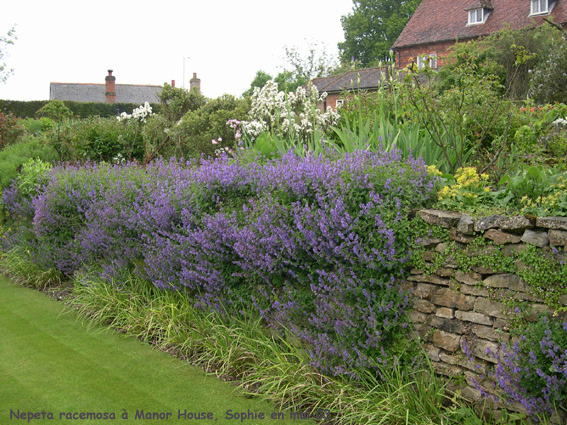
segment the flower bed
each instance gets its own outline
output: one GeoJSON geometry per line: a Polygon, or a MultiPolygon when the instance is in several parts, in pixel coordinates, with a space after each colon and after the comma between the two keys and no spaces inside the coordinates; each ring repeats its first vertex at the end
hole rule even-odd
{"type": "Polygon", "coordinates": [[[286,328],[292,331],[305,346],[313,365],[330,374],[356,375],[358,370],[372,366],[377,359],[387,360],[386,348],[396,340],[407,325],[404,314],[408,298],[395,282],[408,258],[407,212],[424,204],[430,197],[434,183],[422,161],[403,160],[395,153],[358,152],[339,157],[325,156],[299,158],[291,153],[262,165],[257,162],[246,163],[226,157],[187,163],[175,161],[157,163],[144,168],[132,164],[122,167],[101,165],[53,170],[38,197],[31,199],[15,183],[4,195],[5,209],[34,237],[28,242],[34,258],[46,268],[55,268],[69,275],[85,268],[97,268],[102,276],[120,283],[121,270],[133,270],[150,279],[160,288],[183,288],[199,308],[230,314],[242,314],[255,309],[275,329],[286,328]]]}

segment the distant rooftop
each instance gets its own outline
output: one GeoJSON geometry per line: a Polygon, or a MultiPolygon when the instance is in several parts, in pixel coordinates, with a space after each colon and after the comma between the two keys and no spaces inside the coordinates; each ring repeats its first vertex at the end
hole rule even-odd
{"type": "Polygon", "coordinates": [[[319,92],[325,92],[330,93],[337,92],[341,92],[345,90],[359,90],[376,89],[381,84],[382,76],[387,74],[387,69],[378,67],[348,71],[341,75],[313,79],[312,82],[319,92]]]}
{"type": "Polygon", "coordinates": [[[158,95],[163,87],[155,85],[146,85],[116,84],[114,75],[112,77],[112,70],[109,70],[109,75],[106,79],[106,83],[101,84],[91,83],[66,83],[50,82],[50,100],[64,100],[82,102],[98,102],[103,103],[110,102],[143,104],[145,102],[155,103],[159,102],[158,95]],[[109,95],[113,97],[111,101],[109,95]]]}
{"type": "MultiPolygon", "coordinates": [[[[97,102],[106,103],[105,90],[105,84],[71,83],[56,83],[52,82],[50,85],[50,100],[65,100],[81,102],[97,102]]],[[[116,102],[121,103],[133,103],[142,104],[145,102],[155,103],[159,102],[158,95],[162,88],[161,86],[141,85],[116,84],[116,102]]]]}

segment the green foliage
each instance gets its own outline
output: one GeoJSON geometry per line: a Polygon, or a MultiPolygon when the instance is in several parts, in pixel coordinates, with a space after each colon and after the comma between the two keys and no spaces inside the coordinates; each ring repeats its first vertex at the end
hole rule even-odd
{"type": "Polygon", "coordinates": [[[60,123],[72,117],[72,112],[62,101],[58,100],[52,100],[38,111],[37,114],[40,117],[45,117],[49,118],[58,123],[60,123]]]}
{"type": "Polygon", "coordinates": [[[231,95],[226,94],[218,98],[209,101],[198,109],[187,112],[178,124],[171,129],[169,134],[173,142],[173,154],[177,156],[192,157],[198,157],[202,155],[214,155],[215,151],[227,148],[235,149],[235,134],[227,124],[229,119],[244,119],[248,110],[248,104],[246,100],[238,99],[231,95]]]}
{"type": "Polygon", "coordinates": [[[45,100],[37,101],[20,101],[8,100],[0,99],[0,110],[7,114],[12,114],[22,119],[27,118],[35,118],[38,110],[42,107],[46,105],[49,101],[45,100]]]}
{"type": "Polygon", "coordinates": [[[32,288],[43,289],[60,285],[63,280],[63,276],[61,272],[55,268],[46,269],[35,262],[31,255],[31,251],[26,248],[26,244],[16,246],[9,250],[0,253],[0,272],[5,275],[8,276],[18,283],[32,288]]]}
{"type": "Polygon", "coordinates": [[[507,98],[519,100],[526,99],[531,84],[532,90],[529,96],[534,96],[538,102],[544,103],[563,100],[559,97],[553,98],[554,93],[561,93],[565,85],[561,83],[563,76],[553,71],[561,68],[561,57],[567,43],[558,30],[550,25],[543,25],[517,30],[512,30],[508,27],[485,37],[464,43],[458,43],[454,46],[448,60],[448,64],[441,69],[439,74],[440,78],[439,84],[442,89],[455,85],[461,73],[460,69],[466,67],[479,77],[496,76],[501,86],[502,92],[507,98]],[[537,76],[537,82],[533,79],[537,76]],[[537,87],[539,91],[533,91],[537,87]]]}
{"type": "Polygon", "coordinates": [[[254,88],[258,88],[261,89],[268,81],[274,79],[271,75],[266,72],[262,70],[259,70],[252,81],[249,89],[243,93],[243,97],[247,97],[252,95],[254,88]]]}
{"type": "Polygon", "coordinates": [[[0,150],[4,149],[8,145],[16,143],[20,138],[24,132],[24,127],[19,119],[10,114],[6,115],[0,112],[0,150]]]}
{"type": "Polygon", "coordinates": [[[4,83],[13,72],[13,69],[8,69],[6,63],[4,62],[8,55],[7,51],[9,46],[14,44],[14,42],[17,38],[15,34],[15,27],[12,27],[5,36],[0,36],[0,83],[4,83]]]}
{"type": "Polygon", "coordinates": [[[503,83],[506,88],[507,96],[512,99],[525,99],[528,91],[531,72],[540,63],[552,52],[554,41],[561,38],[558,29],[546,24],[535,27],[518,30],[504,29],[487,37],[483,42],[483,46],[489,48],[488,59],[493,62],[502,70],[505,77],[503,83]]]}
{"type": "Polygon", "coordinates": [[[519,108],[514,115],[512,133],[514,142],[520,154],[526,163],[537,164],[541,164],[545,163],[550,164],[565,163],[565,153],[567,153],[567,121],[563,118],[567,118],[567,106],[562,103],[551,105],[547,104],[541,107],[531,106],[528,102],[526,106],[519,108]]]}
{"type": "Polygon", "coordinates": [[[45,117],[40,118],[42,119],[36,119],[30,118],[22,119],[22,123],[24,127],[27,134],[29,135],[36,136],[55,128],[55,124],[52,119],[45,117]]]}
{"type": "Polygon", "coordinates": [[[167,120],[163,114],[152,114],[147,120],[141,131],[144,149],[144,162],[147,163],[157,156],[165,149],[170,148],[171,142],[169,134],[170,132],[171,123],[167,120]]]}
{"type": "Polygon", "coordinates": [[[178,122],[187,112],[197,110],[206,104],[207,100],[196,88],[189,91],[182,88],[178,88],[165,84],[159,96],[161,104],[161,112],[166,119],[168,121],[173,124],[178,122]]]}
{"type": "Polygon", "coordinates": [[[25,197],[31,198],[37,196],[40,188],[45,183],[48,172],[52,169],[52,165],[39,159],[31,159],[23,164],[20,174],[17,179],[16,182],[18,188],[18,192],[25,197]]]}
{"type": "Polygon", "coordinates": [[[419,4],[421,0],[405,0],[401,1],[389,0],[354,0],[354,10],[348,15],[342,17],[341,21],[345,38],[344,42],[339,43],[342,62],[349,64],[352,58],[361,62],[362,66],[368,66],[380,60],[388,60],[391,47],[400,34],[419,4]]]}
{"type": "MultiPolygon", "coordinates": [[[[284,72],[276,77],[276,82],[281,75],[284,81],[287,79],[294,81],[299,85],[303,85],[312,79],[329,75],[330,71],[337,66],[336,61],[333,55],[329,54],[324,46],[316,42],[308,42],[304,53],[297,46],[291,47],[285,47],[285,59],[288,65],[284,67],[284,72]],[[286,77],[286,70],[288,74],[286,77]]],[[[292,89],[285,92],[293,91],[292,89]]]]}
{"type": "MultiPolygon", "coordinates": [[[[512,199],[515,204],[520,207],[529,205],[530,201],[532,202],[539,198],[544,198],[554,194],[559,191],[563,190],[565,186],[564,181],[567,177],[567,174],[561,172],[548,167],[540,166],[531,166],[513,173],[506,174],[500,181],[499,184],[505,186],[507,191],[512,195],[512,199]]],[[[531,211],[535,215],[544,216],[547,214],[535,214],[537,211],[531,211]]]]}
{"type": "Polygon", "coordinates": [[[10,146],[0,152],[0,192],[10,184],[10,181],[18,176],[19,169],[27,162],[32,159],[37,158],[47,162],[54,162],[59,159],[58,155],[54,148],[46,144],[35,138],[29,138],[21,142],[10,146]]]}
{"type": "Polygon", "coordinates": [[[457,396],[447,389],[449,381],[436,376],[430,363],[423,353],[419,358],[424,362],[418,367],[405,369],[398,363],[379,367],[380,376],[368,375],[358,382],[330,378],[320,374],[309,366],[301,343],[290,333],[274,334],[264,327],[259,317],[250,312],[242,316],[222,316],[216,313],[206,314],[195,308],[184,291],[157,291],[152,284],[128,273],[121,277],[121,285],[109,284],[93,274],[77,276],[73,294],[67,304],[92,322],[105,325],[148,342],[157,347],[179,355],[211,372],[239,382],[239,386],[251,395],[256,395],[275,404],[278,408],[286,408],[296,412],[315,412],[319,409],[325,409],[333,419],[345,425],[373,423],[435,425],[442,423],[457,425],[497,424],[491,420],[482,420],[457,396]],[[454,404],[451,408],[443,407],[449,396],[454,404]]]}
{"type": "Polygon", "coordinates": [[[459,85],[459,81],[465,69],[479,78],[490,76],[497,76],[501,85],[505,79],[504,71],[493,61],[489,59],[490,47],[483,44],[477,39],[466,42],[458,42],[449,48],[449,54],[446,65],[439,69],[436,83],[438,91],[442,92],[446,90],[459,85]]]}
{"type": "Polygon", "coordinates": [[[291,71],[284,70],[277,75],[274,79],[274,81],[278,86],[278,90],[286,93],[295,92],[298,88],[307,84],[310,81],[304,77],[296,75],[291,71]]]}
{"type": "Polygon", "coordinates": [[[336,135],[333,139],[333,147],[340,152],[352,152],[357,149],[377,151],[382,145],[387,152],[399,149],[405,159],[411,155],[415,158],[422,157],[427,165],[435,165],[445,172],[450,172],[450,164],[445,158],[442,150],[435,142],[423,126],[418,122],[407,119],[406,113],[402,107],[398,87],[382,87],[374,94],[356,93],[341,110],[339,124],[333,128],[336,135]]]}
{"type": "Polygon", "coordinates": [[[518,254],[518,258],[526,267],[519,267],[516,274],[522,278],[532,289],[535,295],[543,298],[546,304],[557,311],[566,310],[559,298],[567,293],[567,268],[564,264],[565,258],[557,254],[556,248],[550,253],[545,253],[536,247],[531,245],[518,254]]]}
{"type": "Polygon", "coordinates": [[[556,72],[559,70],[563,70],[567,69],[567,41],[563,39],[559,38],[554,44],[547,55],[543,58],[535,68],[530,83],[530,87],[529,94],[536,102],[540,103],[567,102],[567,74],[564,72],[556,72]]]}
{"type": "Polygon", "coordinates": [[[438,95],[433,80],[427,79],[436,77],[436,73],[429,68],[408,70],[404,80],[403,94],[411,116],[425,128],[436,145],[442,150],[445,160],[449,165],[452,172],[468,163],[477,163],[483,172],[493,164],[494,157],[498,157],[507,144],[510,119],[509,111],[512,105],[503,99],[500,93],[501,87],[494,77],[475,74],[470,67],[464,65],[454,71],[458,77],[452,87],[438,95]]]}
{"type": "Polygon", "coordinates": [[[490,187],[489,176],[486,174],[479,175],[475,167],[467,167],[458,169],[454,176],[448,175],[443,176],[443,185],[438,194],[438,206],[443,209],[473,212],[483,211],[494,206],[499,207],[505,207],[513,196],[501,192],[493,192],[490,187]]]}
{"type": "MultiPolygon", "coordinates": [[[[458,245],[452,241],[446,242],[445,252],[436,252],[434,262],[427,262],[422,258],[426,249],[420,248],[416,249],[412,252],[411,263],[412,267],[424,270],[426,274],[434,274],[450,259],[456,269],[466,273],[472,272],[475,267],[489,268],[499,273],[508,273],[518,275],[528,286],[530,295],[541,298],[547,306],[557,312],[566,310],[559,299],[567,294],[567,268],[563,265],[564,257],[555,249],[551,252],[547,252],[533,245],[528,245],[522,250],[513,250],[505,254],[504,247],[493,244],[482,237],[476,237],[473,242],[464,247],[458,245]]],[[[497,297],[512,310],[514,306],[518,306],[518,298],[515,294],[503,295],[497,292],[493,292],[492,296],[497,297]]],[[[525,309],[519,309],[511,319],[516,326],[523,322],[520,313],[525,309]]],[[[417,236],[423,237],[423,233],[415,232],[412,236],[415,240],[417,236]]],[[[529,315],[533,312],[529,309],[523,312],[529,315]]],[[[446,234],[442,239],[447,240],[446,234]]]]}
{"type": "MultiPolygon", "coordinates": [[[[102,103],[63,101],[66,107],[70,109],[73,116],[80,119],[95,116],[106,118],[114,117],[122,112],[130,113],[140,105],[127,103],[102,103]]],[[[24,101],[4,100],[0,99],[0,109],[6,113],[11,113],[20,118],[35,118],[38,111],[49,103],[49,101],[24,101]]],[[[160,103],[151,105],[155,112],[159,112],[161,107],[160,103]]]]}
{"type": "Polygon", "coordinates": [[[135,159],[142,162],[144,158],[144,147],[140,128],[144,125],[136,120],[127,120],[119,121],[115,118],[106,118],[92,117],[81,120],[71,120],[62,125],[58,131],[49,134],[49,142],[59,153],[62,159],[74,161],[80,161],[91,160],[112,162],[120,153],[120,157],[130,160],[135,159]]]}

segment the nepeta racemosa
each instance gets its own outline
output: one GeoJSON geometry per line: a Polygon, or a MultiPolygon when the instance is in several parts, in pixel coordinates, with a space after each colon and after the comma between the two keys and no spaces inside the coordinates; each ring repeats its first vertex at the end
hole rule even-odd
{"type": "MultiPolygon", "coordinates": [[[[70,275],[83,267],[96,268],[108,279],[116,279],[124,268],[134,269],[160,287],[184,289],[198,307],[226,314],[238,314],[255,309],[275,331],[283,327],[292,331],[306,346],[313,365],[326,373],[356,375],[358,370],[386,360],[386,349],[406,327],[404,313],[408,300],[396,283],[408,258],[407,235],[401,232],[407,211],[428,201],[434,184],[422,161],[402,160],[397,153],[359,151],[341,156],[334,154],[300,157],[290,152],[277,159],[259,162],[244,162],[222,155],[218,158],[191,161],[156,162],[143,168],[134,163],[122,166],[93,165],[54,170],[44,189],[22,212],[31,218],[28,225],[35,235],[34,250],[44,261],[70,275]]],[[[18,194],[8,190],[4,197],[15,214],[18,194]]]]}
{"type": "MultiPolygon", "coordinates": [[[[475,386],[487,397],[496,400],[500,397],[494,395],[494,391],[490,392],[479,383],[487,377],[491,385],[505,400],[520,404],[537,422],[545,416],[550,417],[556,409],[566,414],[567,386],[567,324],[555,318],[542,317],[537,323],[531,323],[518,330],[519,336],[513,343],[502,343],[498,352],[489,353],[495,358],[496,364],[493,370],[488,372],[475,386]]],[[[474,355],[465,343],[464,350],[470,360],[474,360],[474,355]]]]}

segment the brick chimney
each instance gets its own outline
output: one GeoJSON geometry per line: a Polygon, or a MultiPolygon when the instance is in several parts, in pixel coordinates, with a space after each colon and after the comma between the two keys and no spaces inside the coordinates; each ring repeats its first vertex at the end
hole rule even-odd
{"type": "Polygon", "coordinates": [[[113,70],[108,70],[108,76],[105,77],[105,89],[106,103],[115,103],[116,101],[116,85],[115,83],[116,77],[112,75],[113,70]]]}
{"type": "Polygon", "coordinates": [[[194,89],[192,88],[196,88],[197,92],[201,93],[200,84],[201,80],[198,78],[196,73],[193,73],[193,77],[190,81],[190,91],[194,89]]]}

